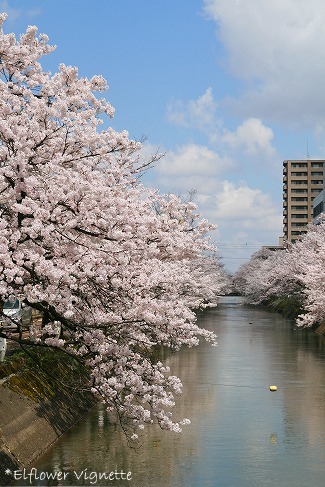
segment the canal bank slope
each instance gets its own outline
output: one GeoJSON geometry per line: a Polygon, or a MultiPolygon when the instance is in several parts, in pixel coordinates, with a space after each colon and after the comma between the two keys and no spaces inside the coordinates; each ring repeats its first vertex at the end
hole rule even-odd
{"type": "MultiPolygon", "coordinates": [[[[261,305],[267,308],[280,313],[286,317],[295,320],[297,319],[299,315],[304,314],[306,311],[301,307],[301,303],[299,298],[285,297],[277,297],[275,296],[268,300],[261,303],[261,305]]],[[[315,332],[321,335],[325,336],[325,322],[323,323],[316,323],[310,328],[315,332]]],[[[243,298],[245,299],[245,295],[243,298]]]]}
{"type": "Polygon", "coordinates": [[[317,325],[314,330],[315,330],[317,334],[318,333],[324,336],[325,336],[325,323],[324,323],[320,325],[317,325]]]}
{"type": "Polygon", "coordinates": [[[11,471],[20,469],[28,465],[39,456],[89,410],[96,403],[96,399],[87,389],[89,378],[86,369],[69,357],[63,354],[57,354],[51,350],[43,351],[35,351],[36,362],[18,352],[8,357],[4,363],[0,365],[0,485],[8,485],[12,479],[11,475],[6,474],[7,468],[11,471]]]}

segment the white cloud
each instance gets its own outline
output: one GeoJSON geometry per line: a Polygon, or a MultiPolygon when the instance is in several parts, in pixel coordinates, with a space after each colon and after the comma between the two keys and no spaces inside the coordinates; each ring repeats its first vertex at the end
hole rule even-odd
{"type": "Polygon", "coordinates": [[[204,205],[203,214],[207,216],[211,222],[217,223],[216,243],[228,269],[233,271],[263,245],[278,245],[278,239],[282,234],[282,219],[281,214],[272,201],[269,195],[264,193],[259,188],[251,188],[244,182],[236,184],[228,181],[222,181],[217,190],[204,205]]]}
{"type": "MultiPolygon", "coordinates": [[[[196,200],[200,205],[202,213],[218,225],[221,220],[225,225],[231,225],[235,221],[245,228],[255,228],[258,220],[261,227],[271,229],[278,228],[278,232],[281,232],[281,208],[276,208],[269,194],[258,188],[252,188],[244,181],[230,182],[229,176],[234,179],[238,172],[238,163],[233,159],[227,156],[223,157],[207,147],[195,144],[180,146],[176,151],[167,151],[164,156],[156,165],[155,169],[148,173],[150,184],[159,187],[165,192],[183,192],[193,189],[197,191],[196,200]]],[[[245,124],[234,133],[228,133],[228,144],[234,145],[238,148],[245,144],[248,151],[255,152],[258,138],[246,136],[246,128],[245,124]]],[[[142,153],[148,158],[148,154],[156,152],[156,148],[145,143],[142,153]]],[[[258,149],[262,147],[266,150],[270,136],[267,132],[265,138],[261,137],[258,149]]],[[[263,127],[257,121],[252,121],[253,126],[257,126],[260,131],[264,134],[263,127]]],[[[268,148],[272,153],[272,146],[268,148]]]]}
{"type": "Polygon", "coordinates": [[[235,162],[229,157],[222,157],[217,153],[207,147],[196,144],[189,144],[180,147],[173,151],[167,151],[164,156],[157,164],[152,176],[158,180],[156,184],[166,192],[172,191],[177,193],[193,189],[198,190],[203,194],[208,194],[214,191],[216,186],[220,180],[222,174],[230,170],[235,166],[235,162]]]}
{"type": "Polygon", "coordinates": [[[244,148],[247,154],[251,156],[257,155],[260,152],[267,156],[274,156],[276,151],[272,145],[273,135],[272,129],[266,126],[259,119],[251,118],[246,120],[233,132],[225,131],[223,135],[223,141],[233,148],[238,149],[244,148]]]}
{"type": "MultiPolygon", "coordinates": [[[[260,189],[251,188],[244,182],[236,184],[225,180],[221,184],[220,190],[214,196],[213,212],[214,216],[217,220],[230,220],[241,221],[245,227],[253,227],[257,225],[257,222],[263,220],[263,227],[265,228],[266,219],[271,226],[275,222],[274,217],[277,217],[278,213],[273,204],[268,194],[263,193],[260,189]]],[[[279,224],[277,219],[276,224],[279,224]]]]}
{"type": "MultiPolygon", "coordinates": [[[[269,194],[258,188],[252,188],[245,181],[231,182],[224,177],[234,169],[235,164],[232,159],[220,157],[217,153],[204,146],[192,144],[180,147],[175,151],[166,152],[165,156],[157,163],[156,168],[148,173],[152,186],[156,180],[156,185],[166,192],[183,192],[193,189],[197,191],[196,200],[199,204],[201,212],[219,226],[221,221],[223,226],[230,227],[235,223],[242,228],[260,228],[264,230],[281,232],[281,210],[275,206],[269,194]]],[[[147,154],[155,152],[155,148],[146,143],[143,151],[147,154]]]]}
{"type": "MultiPolygon", "coordinates": [[[[299,74],[305,70],[302,60],[304,55],[311,54],[314,62],[322,51],[319,37],[325,37],[322,27],[325,14],[325,3],[321,0],[271,0],[238,0],[234,3],[227,0],[205,0],[206,12],[218,23],[218,36],[224,45],[229,56],[229,64],[233,72],[239,77],[249,79],[264,79],[271,76],[280,75],[284,72],[293,74],[291,70],[292,64],[300,66],[299,74]]],[[[310,60],[306,58],[305,62],[309,64],[310,60]]]]}
{"type": "Polygon", "coordinates": [[[208,88],[205,93],[196,100],[191,100],[187,102],[180,100],[176,102],[170,102],[167,108],[169,121],[175,124],[188,128],[195,128],[200,130],[208,136],[209,143],[218,147],[218,152],[231,154],[232,151],[243,150],[250,156],[256,156],[263,154],[264,159],[275,156],[276,152],[272,145],[273,137],[273,132],[271,128],[264,125],[260,119],[252,117],[243,121],[234,131],[228,130],[224,125],[224,121],[220,118],[216,119],[215,115],[217,104],[214,99],[211,88],[208,88]]]}
{"type": "Polygon", "coordinates": [[[217,229],[212,236],[227,268],[233,273],[245,260],[249,260],[251,254],[259,249],[263,245],[276,245],[282,233],[282,222],[281,213],[268,194],[263,193],[260,189],[248,186],[245,182],[235,183],[224,180],[216,185],[213,192],[205,199],[200,199],[200,192],[196,201],[199,203],[199,211],[213,223],[217,225],[217,229]]]}
{"type": "Polygon", "coordinates": [[[196,144],[190,144],[181,147],[174,151],[167,152],[164,158],[163,158],[158,166],[158,171],[162,174],[167,175],[172,177],[177,176],[182,176],[189,177],[195,175],[201,175],[207,178],[218,175],[226,170],[229,170],[234,164],[232,160],[228,158],[222,158],[217,153],[205,146],[201,146],[196,144]]]}
{"type": "Polygon", "coordinates": [[[20,9],[11,8],[7,0],[4,0],[0,2],[0,11],[8,14],[8,21],[11,22],[15,21],[15,20],[21,16],[22,12],[22,10],[20,9]]]}
{"type": "MultiPolygon", "coordinates": [[[[159,187],[162,192],[172,192],[178,194],[183,194],[192,189],[197,191],[194,201],[198,204],[198,211],[218,227],[213,236],[217,243],[235,241],[235,243],[244,245],[254,243],[254,250],[251,246],[245,247],[244,257],[262,245],[277,244],[282,231],[281,209],[276,207],[269,194],[265,193],[260,189],[251,187],[245,182],[231,182],[226,178],[234,169],[235,161],[226,157],[222,157],[216,152],[204,146],[189,144],[181,147],[174,151],[167,151],[164,157],[157,163],[155,168],[146,174],[144,182],[152,187],[159,187]],[[237,238],[233,235],[242,232],[242,236],[237,238]]],[[[230,256],[227,262],[227,267],[232,270],[241,263],[238,256],[233,253],[230,248],[226,253],[220,248],[222,253],[230,256]]],[[[156,147],[145,144],[143,151],[145,155],[156,152],[156,147]]],[[[236,135],[239,141],[240,136],[236,135]]]]}
{"type": "Polygon", "coordinates": [[[18,19],[22,17],[26,17],[30,19],[32,19],[37,16],[41,14],[41,9],[37,7],[33,8],[33,7],[25,9],[26,8],[15,8],[10,5],[8,1],[9,0],[4,0],[0,1],[0,12],[4,12],[8,14],[8,18],[7,21],[9,24],[14,22],[18,19]]]}
{"type": "Polygon", "coordinates": [[[167,106],[167,117],[168,121],[177,125],[189,128],[196,128],[208,134],[212,131],[213,132],[219,124],[219,122],[216,117],[217,104],[214,99],[211,87],[209,87],[199,98],[185,102],[182,100],[171,100],[167,106]]]}
{"type": "Polygon", "coordinates": [[[192,120],[196,120],[204,126],[209,125],[214,122],[214,117],[217,105],[214,100],[211,87],[206,90],[206,92],[196,100],[190,100],[188,107],[190,116],[192,120]]]}
{"type": "Polygon", "coordinates": [[[217,23],[218,38],[224,46],[225,60],[232,73],[246,83],[246,88],[240,98],[231,100],[233,108],[244,117],[256,117],[264,119],[271,119],[296,126],[316,125],[323,130],[324,126],[325,99],[323,95],[325,72],[325,52],[323,48],[325,41],[324,23],[325,19],[325,3],[321,0],[246,0],[205,0],[205,13],[217,23]]]}

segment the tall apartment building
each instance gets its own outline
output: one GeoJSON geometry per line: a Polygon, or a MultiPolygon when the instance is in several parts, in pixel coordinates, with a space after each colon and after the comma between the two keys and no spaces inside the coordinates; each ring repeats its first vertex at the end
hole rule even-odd
{"type": "Polygon", "coordinates": [[[324,189],[324,178],[325,160],[285,160],[283,163],[283,232],[285,241],[293,242],[301,237],[301,235],[306,232],[306,225],[313,221],[313,199],[324,189]]]}

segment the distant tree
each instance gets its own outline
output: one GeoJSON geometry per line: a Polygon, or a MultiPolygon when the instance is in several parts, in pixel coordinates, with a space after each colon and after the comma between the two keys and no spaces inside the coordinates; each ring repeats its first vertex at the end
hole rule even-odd
{"type": "Polygon", "coordinates": [[[244,264],[240,266],[233,279],[235,290],[245,296],[248,302],[252,304],[259,304],[262,300],[263,291],[264,287],[263,282],[263,278],[260,272],[260,269],[264,261],[270,257],[272,251],[265,249],[261,249],[253,254],[250,260],[244,264]]]}
{"type": "Polygon", "coordinates": [[[290,303],[291,299],[305,311],[300,314],[296,322],[298,326],[310,326],[325,322],[325,220],[323,216],[319,225],[310,224],[305,235],[287,249],[274,252],[267,250],[260,251],[253,255],[249,262],[244,265],[239,269],[234,277],[234,285],[246,298],[249,303],[257,304],[273,302],[278,298],[284,298],[290,303]]]}
{"type": "Polygon", "coordinates": [[[241,266],[234,277],[234,285],[246,298],[247,302],[251,304],[266,304],[275,298],[284,297],[289,298],[301,296],[302,287],[299,278],[297,277],[298,271],[298,263],[292,257],[291,252],[284,250],[272,251],[267,249],[263,249],[254,254],[249,262],[241,266]]]}
{"type": "MultiPolygon", "coordinates": [[[[141,186],[138,176],[160,156],[154,155],[149,161],[142,161],[139,156],[140,144],[128,138],[127,132],[117,132],[110,128],[99,130],[105,116],[113,117],[114,111],[107,99],[95,95],[108,89],[106,82],[100,75],[89,79],[79,77],[77,68],[61,64],[58,72],[52,75],[42,70],[39,59],[53,50],[44,34],[37,36],[37,27],[29,27],[18,41],[13,34],[0,34],[0,297],[3,302],[10,296],[16,296],[25,304],[42,313],[44,318],[42,336],[18,337],[0,326],[0,336],[31,345],[58,347],[86,362],[90,368],[94,393],[99,394],[112,409],[136,431],[157,420],[162,428],[178,431],[182,424],[173,421],[169,410],[174,404],[174,395],[181,392],[182,384],[154,355],[155,348],[162,345],[177,351],[182,345],[197,346],[200,336],[214,344],[215,335],[197,326],[194,308],[208,305],[223,288],[223,273],[216,259],[208,272],[209,253],[215,251],[207,235],[213,227],[195,212],[196,206],[173,195],[164,197],[141,186]]],[[[0,19],[2,25],[7,15],[1,14],[0,19]]]]}

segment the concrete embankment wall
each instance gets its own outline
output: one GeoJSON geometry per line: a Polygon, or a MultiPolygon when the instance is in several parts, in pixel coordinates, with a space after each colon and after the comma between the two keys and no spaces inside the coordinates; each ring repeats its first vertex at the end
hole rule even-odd
{"type": "Polygon", "coordinates": [[[320,325],[317,325],[315,328],[316,333],[320,334],[325,336],[325,323],[324,323],[320,325]]]}
{"type": "MultiPolygon", "coordinates": [[[[83,390],[87,380],[85,372],[75,367],[64,357],[60,357],[59,361],[53,356],[55,360],[52,370],[59,380],[53,379],[36,366],[26,366],[25,360],[20,358],[18,367],[13,367],[14,372],[0,380],[0,485],[8,485],[13,478],[5,473],[6,469],[17,470],[27,466],[38,457],[92,407],[96,402],[94,396],[83,390]]],[[[47,360],[51,360],[51,356],[47,356],[47,360]]]]}

